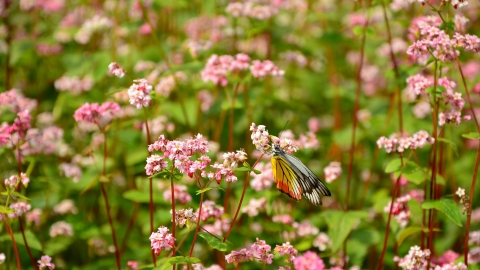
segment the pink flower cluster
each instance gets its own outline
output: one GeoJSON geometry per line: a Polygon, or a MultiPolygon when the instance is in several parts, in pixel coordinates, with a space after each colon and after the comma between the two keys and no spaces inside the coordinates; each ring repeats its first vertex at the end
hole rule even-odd
{"type": "Polygon", "coordinates": [[[325,251],[327,248],[328,247],[332,245],[332,242],[328,235],[322,232],[318,234],[314,240],[313,245],[313,246],[318,248],[321,251],[325,251]]]}
{"type": "Polygon", "coordinates": [[[241,53],[234,56],[226,55],[219,56],[214,54],[209,58],[205,67],[201,73],[202,78],[204,82],[212,82],[216,85],[226,86],[228,83],[227,75],[230,73],[234,73],[249,69],[255,78],[262,78],[269,75],[274,76],[283,76],[284,72],[274,65],[274,63],[269,60],[262,61],[254,60],[250,65],[250,57],[245,54],[241,53]]]}
{"type": "Polygon", "coordinates": [[[301,148],[308,148],[317,149],[319,146],[319,144],[315,133],[310,131],[305,134],[300,134],[298,140],[294,138],[296,137],[291,130],[284,130],[280,135],[280,143],[276,143],[283,149],[289,153],[294,152],[301,148]]]}
{"type": "Polygon", "coordinates": [[[434,138],[429,136],[428,132],[424,131],[420,131],[409,137],[401,137],[397,134],[390,135],[390,140],[383,136],[377,140],[377,144],[379,148],[385,148],[387,153],[395,151],[401,153],[408,149],[414,150],[420,148],[424,147],[427,143],[431,145],[434,141],[434,138]]]}
{"type": "Polygon", "coordinates": [[[49,233],[50,237],[65,236],[72,236],[73,234],[73,230],[72,225],[64,221],[59,221],[51,225],[50,231],[49,233]]]}
{"type": "Polygon", "coordinates": [[[331,183],[338,179],[340,176],[342,172],[341,164],[342,163],[338,162],[333,161],[335,162],[330,162],[328,166],[324,168],[325,180],[327,183],[331,183]]]}
{"type": "Polygon", "coordinates": [[[293,261],[294,266],[296,270],[305,270],[314,269],[321,270],[325,269],[325,265],[322,259],[315,253],[311,251],[306,251],[305,253],[298,257],[293,261]]]}
{"type": "Polygon", "coordinates": [[[414,59],[418,59],[421,62],[425,62],[427,58],[431,55],[443,62],[449,62],[455,59],[460,53],[455,49],[462,47],[467,51],[471,51],[475,53],[480,52],[480,38],[474,35],[467,34],[463,35],[457,32],[453,35],[453,40],[444,30],[440,30],[439,28],[428,23],[419,23],[418,27],[420,31],[420,35],[423,39],[415,41],[407,50],[407,54],[412,56],[414,59]]]}
{"type": "Polygon", "coordinates": [[[250,186],[255,190],[258,191],[270,188],[274,182],[274,180],[272,176],[272,169],[271,164],[270,162],[266,163],[261,162],[254,168],[262,172],[259,174],[251,173],[252,179],[250,182],[250,186]]]}
{"type": "MultiPolygon", "coordinates": [[[[191,195],[189,194],[186,186],[177,184],[178,185],[174,185],[174,192],[175,200],[180,202],[181,204],[185,204],[191,201],[192,199],[191,195]]],[[[171,195],[171,189],[166,189],[163,194],[164,200],[168,202],[170,201],[170,203],[172,198],[171,195]]]]}
{"type": "Polygon", "coordinates": [[[148,145],[148,152],[159,151],[164,152],[164,156],[151,159],[147,159],[147,164],[145,168],[149,176],[164,169],[167,165],[165,159],[171,160],[176,168],[182,173],[186,173],[191,178],[198,170],[202,177],[207,177],[206,169],[211,160],[204,154],[208,152],[208,142],[200,133],[193,138],[184,141],[176,140],[171,141],[166,139],[164,135],[161,135],[155,143],[148,145]],[[202,155],[195,161],[189,160],[196,152],[202,155]]]}
{"type": "Polygon", "coordinates": [[[20,182],[26,187],[27,187],[30,180],[26,174],[25,173],[21,173],[19,177],[19,175],[13,175],[6,179],[4,181],[5,186],[13,190],[17,188],[17,186],[20,182]]]}
{"type": "Polygon", "coordinates": [[[396,219],[401,226],[404,227],[406,226],[410,218],[410,210],[407,203],[411,198],[411,196],[407,194],[407,195],[397,198],[397,199],[391,207],[391,202],[384,208],[384,212],[388,213],[390,212],[390,208],[392,207],[392,213],[391,211],[392,216],[396,219]]]}
{"type": "Polygon", "coordinates": [[[249,261],[250,260],[257,259],[262,262],[267,264],[271,264],[273,259],[274,255],[270,253],[271,251],[271,246],[267,244],[264,240],[260,240],[256,237],[256,243],[252,244],[249,250],[245,248],[240,251],[233,251],[229,254],[225,256],[227,263],[232,263],[236,265],[241,262],[249,261]]]}
{"type": "MultiPolygon", "coordinates": [[[[204,221],[208,220],[210,218],[218,219],[222,216],[224,212],[224,208],[221,206],[216,205],[214,201],[207,200],[202,203],[202,211],[200,217],[201,220],[204,221]]],[[[198,216],[199,211],[197,209],[196,216],[198,216]]]]}
{"type": "Polygon", "coordinates": [[[395,262],[398,262],[398,266],[402,267],[403,269],[408,270],[427,269],[428,262],[428,258],[429,258],[431,253],[430,250],[426,249],[422,251],[419,246],[415,246],[411,247],[408,253],[405,257],[402,258],[396,257],[394,259],[395,262]]]}
{"type": "Polygon", "coordinates": [[[62,76],[61,78],[57,79],[54,83],[55,88],[60,91],[65,92],[69,92],[75,95],[78,95],[85,92],[90,91],[94,84],[93,80],[89,77],[80,78],[76,76],[72,77],[62,76]]]}
{"type": "Polygon", "coordinates": [[[255,148],[264,154],[272,155],[274,151],[273,146],[274,144],[279,146],[283,150],[288,153],[296,152],[298,149],[297,145],[291,139],[283,137],[284,138],[279,138],[275,136],[269,134],[264,125],[260,125],[258,126],[253,122],[250,127],[252,143],[257,147],[255,148]]]}
{"type": "Polygon", "coordinates": [[[11,90],[1,93],[0,94],[0,111],[5,107],[16,113],[18,113],[26,110],[33,111],[37,106],[37,101],[23,96],[19,90],[15,89],[11,89],[11,90]]]}
{"type": "Polygon", "coordinates": [[[137,109],[141,109],[143,107],[147,107],[150,105],[151,99],[150,95],[149,95],[152,90],[152,86],[150,85],[146,79],[136,79],[138,80],[134,80],[134,82],[130,87],[127,92],[129,97],[129,101],[131,105],[134,105],[137,109]]]}
{"type": "Polygon", "coordinates": [[[319,229],[313,225],[312,224],[309,220],[303,220],[301,223],[295,222],[292,224],[293,228],[295,228],[298,235],[299,236],[301,237],[311,235],[316,235],[319,233],[319,229]]]}
{"type": "Polygon", "coordinates": [[[298,253],[298,251],[288,242],[284,243],[281,246],[277,245],[276,246],[274,250],[277,253],[283,256],[283,255],[287,255],[288,257],[286,260],[287,264],[288,263],[294,262],[298,253]]]}
{"type": "Polygon", "coordinates": [[[115,117],[120,110],[120,108],[118,104],[114,102],[105,102],[100,105],[97,103],[86,103],[76,110],[74,114],[74,119],[78,122],[85,122],[92,123],[98,125],[101,130],[108,125],[115,117]]]}
{"type": "Polygon", "coordinates": [[[239,164],[243,164],[247,159],[247,155],[243,150],[238,150],[235,152],[230,152],[223,154],[224,162],[221,164],[216,163],[211,166],[217,170],[214,174],[208,174],[208,178],[214,178],[220,184],[222,177],[224,177],[226,182],[236,182],[237,178],[234,173],[234,171],[238,166],[239,164]]]}
{"type": "MultiPolygon", "coordinates": [[[[440,0],[441,4],[443,5],[447,2],[451,2],[452,5],[455,9],[463,7],[467,5],[468,5],[468,0],[440,0]]],[[[410,4],[411,3],[416,1],[424,5],[428,0],[409,0],[410,4]]],[[[429,2],[434,2],[430,0],[429,2]]]]}
{"type": "Polygon", "coordinates": [[[237,264],[241,262],[250,261],[254,259],[254,257],[253,253],[245,248],[239,251],[233,251],[229,254],[225,256],[227,263],[232,263],[236,266],[237,264]]]}
{"type": "Polygon", "coordinates": [[[126,73],[122,66],[121,66],[115,62],[113,62],[108,65],[109,73],[119,78],[123,78],[126,73]]]}
{"type": "Polygon", "coordinates": [[[150,235],[151,247],[152,249],[157,256],[159,255],[161,251],[165,250],[169,250],[174,247],[175,242],[175,238],[171,235],[173,234],[168,233],[168,228],[167,228],[163,226],[159,227],[157,232],[152,232],[151,237],[150,235]]]}
{"type": "Polygon", "coordinates": [[[75,183],[79,182],[82,175],[82,171],[80,167],[74,163],[61,163],[59,167],[59,168],[65,177],[70,178],[72,178],[73,182],[75,183]]]}
{"type": "Polygon", "coordinates": [[[26,135],[31,126],[30,124],[31,118],[30,114],[28,110],[24,110],[17,113],[17,117],[14,121],[12,125],[9,125],[5,122],[0,125],[0,146],[6,144],[10,142],[13,146],[19,143],[21,138],[22,140],[26,135]],[[18,140],[11,140],[15,137],[18,140]]]}
{"type": "Polygon", "coordinates": [[[261,20],[266,20],[270,18],[274,15],[278,13],[278,4],[275,3],[279,3],[282,1],[271,1],[273,4],[263,5],[258,4],[256,5],[253,4],[261,1],[246,1],[244,2],[230,2],[225,11],[230,14],[234,17],[249,17],[261,20]]]}
{"type": "MultiPolygon", "coordinates": [[[[16,218],[22,216],[27,213],[31,209],[31,205],[25,202],[18,202],[10,204],[9,208],[13,210],[13,213],[9,213],[8,216],[11,219],[16,218]]],[[[0,219],[1,221],[1,217],[0,219]]]]}
{"type": "Polygon", "coordinates": [[[256,216],[258,215],[260,211],[265,211],[266,199],[267,198],[263,197],[259,199],[251,198],[248,204],[248,205],[242,208],[242,213],[246,213],[251,217],[256,216]]]}
{"type": "MultiPolygon", "coordinates": [[[[196,222],[197,220],[197,214],[194,213],[192,208],[187,208],[189,209],[184,209],[176,211],[175,214],[175,221],[177,226],[182,227],[185,225],[189,228],[190,228],[191,224],[196,222]]],[[[172,214],[172,210],[170,210],[170,214],[172,214]]]]}
{"type": "Polygon", "coordinates": [[[40,260],[37,261],[39,265],[38,266],[39,268],[43,270],[43,269],[47,269],[51,270],[55,269],[55,265],[52,262],[52,258],[47,255],[43,255],[40,260]]]}

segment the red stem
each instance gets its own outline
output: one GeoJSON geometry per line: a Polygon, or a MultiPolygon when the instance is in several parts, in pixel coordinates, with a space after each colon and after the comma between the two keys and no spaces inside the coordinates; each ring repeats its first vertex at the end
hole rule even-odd
{"type": "MultiPolygon", "coordinates": [[[[228,231],[223,239],[223,242],[225,242],[230,234],[237,219],[238,214],[242,205],[242,204],[246,190],[247,188],[250,175],[249,173],[246,173],[246,175],[243,189],[241,197],[234,217],[232,221],[228,231]]],[[[262,154],[257,160],[251,168],[254,169],[258,162],[260,161],[264,154],[262,154]]]]}
{"type": "Polygon", "coordinates": [[[26,238],[24,231],[23,223],[22,222],[21,217],[18,218],[20,228],[22,235],[23,240],[28,254],[32,264],[34,268],[34,269],[38,269],[38,267],[37,263],[32,254],[26,238]]]}
{"type": "Polygon", "coordinates": [[[10,234],[13,246],[18,270],[21,270],[21,264],[19,256],[19,254],[14,237],[13,231],[10,225],[10,219],[7,218],[5,222],[6,230],[8,234],[10,234]]]}
{"type": "Polygon", "coordinates": [[[471,218],[471,212],[472,206],[475,187],[478,169],[480,161],[480,144],[477,149],[477,153],[476,158],[474,171],[473,174],[469,197],[470,195],[470,201],[469,199],[470,204],[467,210],[467,216],[466,227],[464,243],[464,261],[465,265],[468,265],[468,255],[469,247],[468,243],[469,241],[469,237],[471,218]]]}
{"type": "MultiPolygon", "coordinates": [[[[173,177],[175,165],[173,161],[172,163],[172,168],[170,177],[171,183],[171,188],[172,206],[172,227],[171,229],[173,238],[175,238],[176,220],[175,203],[174,184],[173,179],[175,178],[173,177]]],[[[171,256],[175,256],[176,254],[176,250],[177,249],[173,248],[172,253],[173,255],[171,256]]],[[[174,263],[173,268],[173,270],[177,269],[176,268],[176,266],[174,263]]]]}
{"type": "Polygon", "coordinates": [[[189,255],[191,258],[196,241],[197,237],[200,226],[200,219],[202,211],[202,206],[204,197],[204,193],[205,192],[201,193],[201,197],[199,207],[199,213],[197,217],[197,223],[196,227],[193,241],[191,247],[189,255]]]}
{"type": "MultiPolygon", "coordinates": [[[[117,267],[119,270],[121,269],[120,258],[120,251],[118,247],[116,236],[113,223],[113,220],[111,216],[109,203],[107,194],[104,183],[102,180],[101,184],[101,188],[104,199],[106,209],[109,222],[111,228],[113,241],[114,243],[115,251],[116,263],[117,267]]],[[[106,176],[106,161],[108,153],[107,150],[107,138],[106,131],[103,131],[104,137],[104,152],[103,167],[102,176],[106,176]]]]}

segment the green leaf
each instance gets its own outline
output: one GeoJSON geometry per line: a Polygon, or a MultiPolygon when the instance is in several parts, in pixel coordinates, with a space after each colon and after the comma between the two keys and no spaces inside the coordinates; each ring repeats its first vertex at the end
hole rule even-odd
{"type": "Polygon", "coordinates": [[[223,243],[221,239],[220,241],[220,237],[218,238],[208,233],[204,232],[199,232],[198,235],[206,240],[209,246],[220,251],[225,252],[227,251],[228,243],[224,242],[223,243]]]}
{"type": "Polygon", "coordinates": [[[95,176],[97,177],[92,178],[92,179],[89,183],[80,193],[80,195],[82,195],[87,191],[96,183],[100,176],[100,175],[95,176]]]}
{"type": "Polygon", "coordinates": [[[163,170],[151,176],[148,177],[150,178],[164,178],[166,179],[170,177],[170,172],[165,170],[163,170]]]}
{"type": "Polygon", "coordinates": [[[301,243],[295,244],[295,249],[299,251],[305,251],[311,248],[313,243],[311,240],[302,240],[304,241],[299,242],[301,243]]]}
{"type": "Polygon", "coordinates": [[[198,195],[205,192],[210,190],[214,188],[211,187],[209,187],[199,190],[196,191],[196,195],[198,195]]]}
{"type": "Polygon", "coordinates": [[[175,256],[177,257],[172,257],[165,262],[161,269],[163,270],[167,268],[176,264],[196,264],[201,262],[201,260],[195,257],[175,256]]]}
{"type": "Polygon", "coordinates": [[[466,138],[471,139],[477,140],[480,139],[480,134],[477,132],[469,132],[471,133],[463,134],[461,135],[466,138]]]}
{"type": "Polygon", "coordinates": [[[14,212],[13,210],[2,205],[0,207],[0,213],[9,214],[14,212]]]}
{"type": "MultiPolygon", "coordinates": [[[[142,203],[149,203],[150,200],[149,195],[148,193],[145,193],[135,189],[134,189],[124,192],[122,195],[124,198],[135,202],[142,203]]],[[[154,193],[153,200],[156,203],[164,202],[163,201],[158,194],[156,197],[154,193]]]]}
{"type": "Polygon", "coordinates": [[[432,208],[436,209],[444,214],[455,224],[460,227],[462,227],[461,216],[460,212],[456,204],[452,199],[442,198],[439,200],[431,201],[427,201],[423,203],[422,204],[422,208],[427,209],[432,209],[432,208]]]}
{"type": "Polygon", "coordinates": [[[344,242],[348,235],[361,219],[367,217],[369,213],[362,211],[352,211],[346,212],[335,210],[327,211],[322,213],[329,228],[329,234],[332,240],[332,253],[336,252],[339,248],[343,246],[343,242],[344,242]]]}
{"type": "Polygon", "coordinates": [[[456,155],[457,156],[459,156],[458,152],[458,148],[456,144],[452,141],[444,138],[437,138],[437,141],[443,142],[450,145],[452,148],[456,155]]]}
{"type": "Polygon", "coordinates": [[[398,171],[401,169],[401,159],[399,158],[397,159],[393,159],[395,160],[390,161],[385,169],[386,174],[387,173],[390,173],[398,171]]]}
{"type": "Polygon", "coordinates": [[[14,191],[13,190],[10,194],[14,196],[16,196],[22,199],[26,200],[30,200],[29,198],[23,195],[18,192],[14,191]]]}
{"type": "MultiPolygon", "coordinates": [[[[42,248],[41,244],[37,238],[34,233],[33,233],[29,230],[27,230],[23,233],[25,233],[25,237],[30,248],[32,248],[41,251],[42,249],[42,248]]],[[[21,244],[24,244],[23,241],[23,238],[19,238],[21,239],[21,244]]],[[[18,236],[15,236],[15,239],[18,239],[18,236]]]]}
{"type": "Polygon", "coordinates": [[[234,170],[236,171],[251,171],[252,169],[251,168],[243,167],[239,167],[234,170]]]}
{"type": "Polygon", "coordinates": [[[50,241],[46,243],[44,250],[44,254],[48,254],[51,256],[55,255],[67,249],[69,245],[73,243],[74,239],[71,237],[55,237],[50,240],[50,241]]]}
{"type": "Polygon", "coordinates": [[[253,173],[258,174],[256,175],[263,173],[259,170],[253,169],[253,173]]]}
{"type": "Polygon", "coordinates": [[[422,231],[423,229],[422,227],[418,226],[410,226],[412,227],[407,227],[402,230],[398,235],[397,233],[397,238],[398,246],[402,245],[401,244],[405,239],[407,237],[414,234],[422,231]]]}

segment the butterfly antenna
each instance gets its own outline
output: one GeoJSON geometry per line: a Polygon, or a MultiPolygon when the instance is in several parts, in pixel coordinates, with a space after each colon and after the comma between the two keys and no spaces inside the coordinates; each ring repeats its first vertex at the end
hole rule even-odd
{"type": "Polygon", "coordinates": [[[285,130],[285,129],[289,122],[289,121],[288,119],[284,126],[282,130],[279,134],[279,139],[281,136],[281,135],[285,130]]]}

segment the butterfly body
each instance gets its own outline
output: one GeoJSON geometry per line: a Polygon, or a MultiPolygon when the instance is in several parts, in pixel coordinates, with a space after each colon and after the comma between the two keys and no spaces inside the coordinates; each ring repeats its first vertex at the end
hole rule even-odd
{"type": "Polygon", "coordinates": [[[273,144],[273,154],[271,159],[273,175],[278,189],[292,198],[298,201],[304,196],[311,202],[316,205],[322,205],[321,196],[331,196],[331,192],[327,188],[316,175],[297,158],[287,153],[276,144],[273,144]]]}

